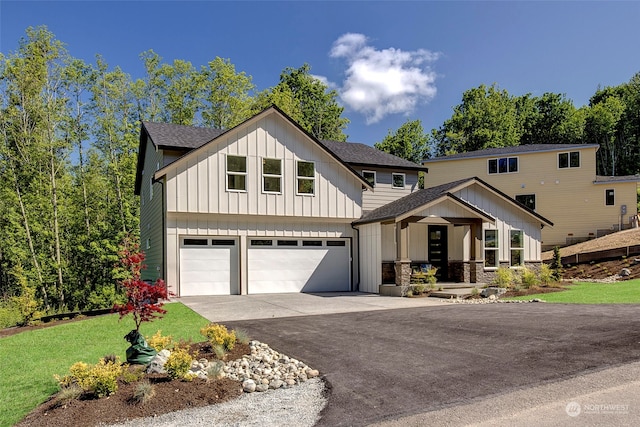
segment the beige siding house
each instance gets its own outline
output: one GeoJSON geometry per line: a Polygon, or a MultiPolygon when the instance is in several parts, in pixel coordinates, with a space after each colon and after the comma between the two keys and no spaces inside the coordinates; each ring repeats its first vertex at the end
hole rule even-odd
{"type": "Polygon", "coordinates": [[[148,258],[144,279],[164,278],[170,290],[179,296],[200,295],[343,291],[377,292],[385,280],[401,285],[410,279],[405,272],[428,262],[439,267],[441,281],[484,281],[500,264],[516,267],[540,261],[540,226],[551,223],[480,180],[467,180],[440,187],[441,193],[418,189],[418,175],[427,168],[377,150],[365,144],[320,141],[311,136],[275,106],[226,131],[151,122],[142,123],[135,192],[141,197],[141,241],[148,258]]]}
{"type": "Polygon", "coordinates": [[[563,246],[588,239],[629,226],[634,222],[637,214],[637,184],[640,180],[640,176],[596,177],[596,152],[600,146],[592,144],[561,145],[557,144],[541,144],[489,149],[429,159],[422,163],[430,169],[425,182],[427,187],[440,185],[454,180],[475,176],[553,221],[554,227],[545,227],[542,231],[542,250],[558,246],[563,246]]]}

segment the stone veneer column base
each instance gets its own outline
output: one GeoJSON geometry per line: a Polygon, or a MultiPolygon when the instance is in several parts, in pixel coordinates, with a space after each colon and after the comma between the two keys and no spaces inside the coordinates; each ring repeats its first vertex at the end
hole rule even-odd
{"type": "Polygon", "coordinates": [[[395,262],[395,284],[398,286],[403,286],[407,287],[410,285],[411,275],[411,260],[401,260],[395,262]]]}

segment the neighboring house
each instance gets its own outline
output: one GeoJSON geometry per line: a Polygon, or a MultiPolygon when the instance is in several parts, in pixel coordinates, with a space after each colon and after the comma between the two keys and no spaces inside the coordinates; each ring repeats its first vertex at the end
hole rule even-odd
{"type": "Polygon", "coordinates": [[[340,291],[376,292],[384,280],[382,270],[390,263],[399,274],[387,274],[387,280],[401,284],[409,280],[407,270],[426,263],[442,266],[442,280],[479,281],[498,266],[540,262],[540,227],[551,223],[478,179],[465,180],[442,187],[441,193],[418,189],[418,175],[427,168],[361,144],[317,140],[274,106],[227,131],[168,124],[144,122],[141,129],[135,192],[141,197],[141,243],[149,269],[144,271],[144,279],[164,278],[170,290],[179,296],[223,294],[340,291]]]}
{"type": "Polygon", "coordinates": [[[435,186],[454,180],[476,176],[545,217],[553,220],[555,227],[542,229],[542,250],[562,246],[597,237],[606,233],[628,227],[637,219],[637,184],[640,180],[639,175],[611,177],[596,176],[596,154],[599,144],[539,144],[487,149],[424,160],[423,164],[430,169],[426,186],[435,186]]]}

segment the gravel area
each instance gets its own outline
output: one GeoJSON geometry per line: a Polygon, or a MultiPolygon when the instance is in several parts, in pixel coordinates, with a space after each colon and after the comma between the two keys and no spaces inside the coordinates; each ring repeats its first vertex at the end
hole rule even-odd
{"type": "Polygon", "coordinates": [[[295,386],[284,389],[271,390],[260,393],[245,393],[239,398],[225,403],[198,408],[183,410],[150,418],[140,418],[121,424],[110,425],[106,427],[146,427],[152,425],[156,427],[191,426],[240,426],[244,427],[255,426],[312,426],[319,420],[321,411],[327,403],[324,382],[317,377],[295,386]]]}

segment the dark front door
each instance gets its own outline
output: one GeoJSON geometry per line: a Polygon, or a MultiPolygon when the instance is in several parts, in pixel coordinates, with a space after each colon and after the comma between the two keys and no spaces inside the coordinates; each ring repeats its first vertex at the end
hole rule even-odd
{"type": "Polygon", "coordinates": [[[448,241],[447,236],[447,227],[439,225],[430,225],[428,228],[428,252],[429,262],[438,269],[436,275],[438,281],[444,281],[448,280],[448,250],[447,245],[448,241]]]}

